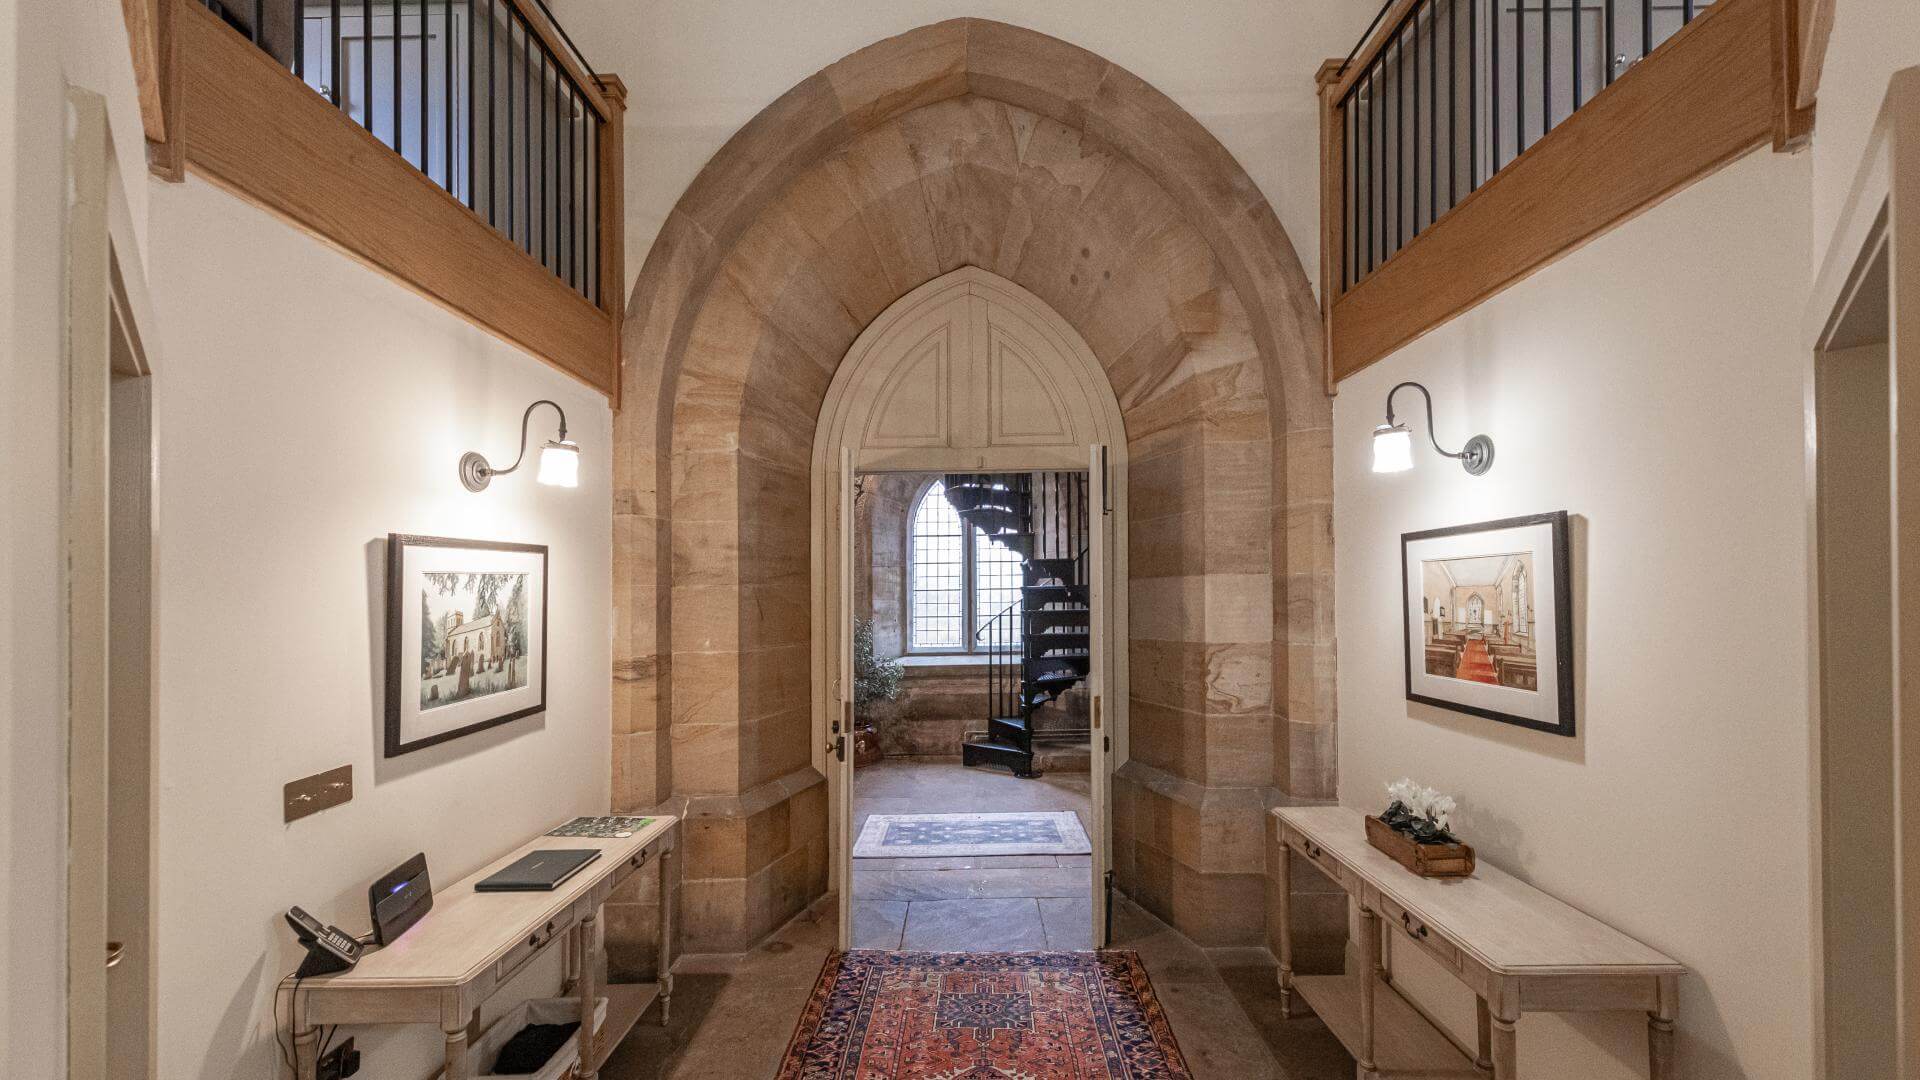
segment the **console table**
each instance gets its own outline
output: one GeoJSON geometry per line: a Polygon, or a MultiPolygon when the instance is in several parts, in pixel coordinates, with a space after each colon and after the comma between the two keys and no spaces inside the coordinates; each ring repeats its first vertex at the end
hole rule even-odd
{"type": "Polygon", "coordinates": [[[467,1046],[477,1035],[479,1006],[532,961],[560,942],[565,949],[569,994],[581,1002],[580,1080],[594,1080],[603,1062],[657,997],[665,1024],[671,997],[670,949],[675,891],[670,880],[679,833],[676,817],[661,816],[627,839],[538,836],[466,878],[435,892],[433,909],[392,944],[367,952],[355,967],[339,974],[283,981],[276,996],[276,1016],[288,1015],[298,1080],[315,1080],[319,1030],[326,1025],[435,1024],[445,1037],[445,1080],[469,1080],[467,1046]],[[597,985],[599,912],[615,888],[644,865],[657,860],[662,870],[657,983],[597,985]],[[536,848],[600,848],[603,855],[551,892],[475,892],[474,884],[536,848]],[[607,1012],[596,1034],[593,1014],[599,997],[607,997],[607,1012]]]}
{"type": "Polygon", "coordinates": [[[1672,1080],[1674,1017],[1682,964],[1483,862],[1468,879],[1420,878],[1368,844],[1361,811],[1342,807],[1275,808],[1280,841],[1350,895],[1360,912],[1362,972],[1336,976],[1294,976],[1292,966],[1289,857],[1279,859],[1280,979],[1284,1016],[1296,989],[1356,1059],[1361,1078],[1485,1077],[1518,1080],[1516,1025],[1523,1012],[1634,1010],[1647,1013],[1650,1080],[1672,1080]],[[1478,999],[1478,1048],[1472,1058],[1394,989],[1383,934],[1401,935],[1474,991],[1478,999]]]}

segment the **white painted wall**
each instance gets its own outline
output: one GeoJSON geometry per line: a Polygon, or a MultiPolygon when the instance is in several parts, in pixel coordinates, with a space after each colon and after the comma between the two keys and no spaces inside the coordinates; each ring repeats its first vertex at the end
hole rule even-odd
{"type": "Polygon", "coordinates": [[[65,97],[68,84],[104,96],[117,151],[142,165],[125,196],[137,239],[145,219],[143,138],[118,0],[28,0],[0,5],[0,418],[0,459],[7,462],[0,488],[6,511],[0,518],[0,739],[0,937],[0,1046],[6,1047],[7,1068],[25,1076],[55,1076],[64,1073],[64,848],[57,840],[65,829],[64,738],[65,679],[64,624],[60,619],[62,544],[59,532],[62,404],[60,370],[64,209],[65,97]]]}
{"type": "Polygon", "coordinates": [[[1273,205],[1317,289],[1318,285],[1318,112],[1313,76],[1322,60],[1346,56],[1379,7],[1375,0],[1323,0],[1310,4],[1280,4],[1265,0],[1210,0],[1202,5],[1143,0],[741,0],[724,3],[634,3],[630,0],[553,0],[551,7],[598,71],[619,73],[629,90],[626,133],[627,274],[630,288],[665,217],[704,164],[740,126],[792,86],[835,61],[873,42],[946,19],[967,16],[998,20],[1053,35],[1116,62],[1161,90],[1205,125],[1237,159],[1273,205]]]}
{"type": "MultiPolygon", "coordinates": [[[[159,501],[162,1077],[215,1079],[274,1077],[270,989],[299,959],[280,914],[293,903],[357,933],[366,931],[365,888],[374,877],[419,850],[439,882],[453,881],[569,814],[606,810],[609,781],[611,503],[610,413],[602,397],[199,179],[151,189],[153,288],[165,353],[156,382],[159,501]],[[381,760],[384,537],[391,531],[543,543],[551,546],[548,713],[391,760],[381,760]],[[523,472],[472,495],[457,482],[456,460],[468,448],[510,463],[524,406],[543,396],[560,402],[585,456],[578,490],[541,487],[523,472]],[[290,825],[282,824],[282,784],[343,763],[355,767],[354,801],[290,825]]],[[[359,1037],[370,1077],[427,1077],[441,1036],[416,1029],[401,1036],[359,1037]]],[[[550,434],[553,414],[541,410],[533,437],[550,434]]]]}
{"type": "Polygon", "coordinates": [[[1920,63],[1920,5],[1911,0],[1835,0],[1833,29],[1820,82],[1812,145],[1813,171],[1813,258],[1821,260],[1856,179],[1862,156],[1893,72],[1920,63]]]}
{"type": "MultiPolygon", "coordinates": [[[[1802,403],[1808,359],[1798,348],[1800,315],[1808,287],[1809,160],[1762,151],[1739,161],[1341,384],[1335,411],[1335,508],[1340,797],[1344,805],[1378,811],[1385,784],[1406,774],[1461,798],[1460,830],[1486,860],[1670,953],[1697,972],[1683,981],[1679,1017],[1682,1074],[1698,1080],[1799,1080],[1811,1074],[1807,551],[1802,403]],[[1561,509],[1572,512],[1579,737],[1569,740],[1404,701],[1399,538],[1402,532],[1561,509]],[[1491,473],[1476,479],[1423,446],[1410,473],[1372,475],[1369,442],[1390,386],[1416,378],[1434,390],[1440,441],[1452,449],[1476,431],[1491,434],[1499,452],[1491,473]]],[[[1520,1027],[1523,1077],[1645,1077],[1644,1018],[1528,1016],[1520,1027]]],[[[1412,950],[1399,950],[1397,979],[1472,1045],[1473,999],[1412,950]]],[[[1419,398],[1402,392],[1400,414],[1420,416],[1419,398]]]]}

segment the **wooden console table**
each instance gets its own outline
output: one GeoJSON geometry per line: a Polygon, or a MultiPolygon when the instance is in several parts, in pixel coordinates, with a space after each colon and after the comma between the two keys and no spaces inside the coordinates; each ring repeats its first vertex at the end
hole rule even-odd
{"type": "Polygon", "coordinates": [[[326,1025],[435,1024],[445,1035],[445,1080],[469,1080],[467,1049],[476,1031],[479,1006],[556,942],[564,943],[570,996],[577,994],[582,1007],[580,1080],[594,1080],[602,1064],[657,996],[665,1024],[671,997],[670,947],[675,892],[670,879],[679,833],[677,817],[661,816],[628,839],[539,836],[464,879],[435,891],[433,909],[394,943],[367,953],[352,970],[333,975],[283,981],[276,996],[276,1014],[289,1016],[298,1080],[315,1080],[319,1030],[326,1025]],[[615,888],[643,866],[657,860],[662,873],[657,983],[596,985],[599,958],[597,926],[601,909],[615,888]],[[473,884],[535,849],[599,847],[604,854],[553,892],[476,893],[473,884]],[[606,996],[608,1009],[595,1038],[595,1001],[606,996]]]}
{"type": "Polygon", "coordinates": [[[1361,916],[1363,972],[1337,976],[1293,976],[1288,858],[1280,859],[1280,979],[1284,1016],[1296,989],[1356,1059],[1362,1080],[1461,1077],[1519,1078],[1515,1025],[1523,1012],[1646,1011],[1651,1080],[1672,1080],[1674,1017],[1682,964],[1483,862],[1465,879],[1420,878],[1368,844],[1361,811],[1342,807],[1275,808],[1281,842],[1335,882],[1356,902],[1361,916]],[[1478,999],[1478,1049],[1471,1058],[1393,987],[1382,934],[1400,934],[1474,991],[1478,999]]]}

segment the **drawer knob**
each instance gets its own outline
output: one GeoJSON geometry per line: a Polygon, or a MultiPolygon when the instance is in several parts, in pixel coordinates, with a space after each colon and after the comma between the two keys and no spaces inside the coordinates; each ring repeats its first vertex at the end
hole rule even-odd
{"type": "Polygon", "coordinates": [[[529,937],[527,944],[529,948],[537,948],[539,944],[539,934],[534,934],[529,937]]]}

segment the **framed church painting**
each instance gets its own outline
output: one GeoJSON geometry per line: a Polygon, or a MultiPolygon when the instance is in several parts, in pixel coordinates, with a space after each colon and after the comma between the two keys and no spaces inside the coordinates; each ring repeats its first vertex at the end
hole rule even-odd
{"type": "Polygon", "coordinates": [[[1407,700],[1569,737],[1575,734],[1575,702],[1572,657],[1573,614],[1567,512],[1557,512],[1402,534],[1407,700]]]}
{"type": "Polygon", "coordinates": [[[393,534],[388,537],[386,619],[386,704],[384,757],[394,757],[546,710],[547,546],[393,534]]]}

